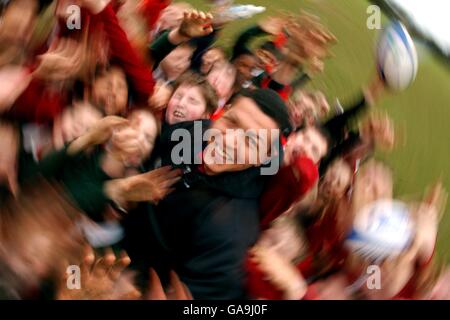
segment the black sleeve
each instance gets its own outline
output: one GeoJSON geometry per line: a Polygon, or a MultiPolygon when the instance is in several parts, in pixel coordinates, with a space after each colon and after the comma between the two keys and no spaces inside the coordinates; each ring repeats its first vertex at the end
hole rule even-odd
{"type": "Polygon", "coordinates": [[[338,143],[344,139],[346,130],[349,128],[350,122],[368,110],[368,105],[363,95],[353,106],[345,108],[345,112],[332,118],[325,122],[323,126],[330,134],[333,139],[338,143]]]}
{"type": "Polygon", "coordinates": [[[292,89],[294,90],[298,88],[303,87],[306,83],[310,81],[312,79],[306,73],[302,72],[291,84],[292,89]]]}
{"type": "Polygon", "coordinates": [[[103,221],[103,213],[106,206],[110,201],[104,193],[103,188],[104,183],[111,178],[102,171],[99,163],[101,152],[98,148],[88,156],[82,153],[73,156],[67,154],[67,149],[65,148],[46,156],[39,164],[39,171],[46,179],[53,179],[61,183],[77,206],[82,211],[95,221],[103,221]]]}
{"type": "Polygon", "coordinates": [[[249,28],[240,35],[233,47],[232,58],[232,60],[243,54],[251,54],[251,50],[248,48],[249,42],[255,38],[260,36],[267,35],[267,34],[260,26],[256,25],[249,28]]]}
{"type": "Polygon", "coordinates": [[[349,153],[359,145],[362,143],[362,139],[361,139],[359,131],[353,131],[349,133],[347,138],[337,145],[331,149],[328,156],[321,161],[319,170],[320,176],[324,175],[329,165],[335,160],[340,157],[344,156],[349,153]]]}
{"type": "Polygon", "coordinates": [[[169,41],[169,32],[171,31],[164,31],[158,38],[152,42],[149,48],[149,53],[151,58],[153,62],[153,69],[156,69],[162,60],[172,51],[178,46],[173,44],[169,41]]]}
{"type": "Polygon", "coordinates": [[[208,51],[211,46],[215,41],[217,37],[217,32],[215,29],[212,33],[206,36],[192,39],[189,43],[194,46],[196,49],[193,54],[191,61],[191,69],[198,72],[200,71],[201,63],[203,55],[208,51]]]}

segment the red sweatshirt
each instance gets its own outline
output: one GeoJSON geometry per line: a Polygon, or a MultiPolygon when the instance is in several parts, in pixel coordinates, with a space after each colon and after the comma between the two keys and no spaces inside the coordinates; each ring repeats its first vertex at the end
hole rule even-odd
{"type": "MultiPolygon", "coordinates": [[[[268,228],[270,223],[291,207],[291,205],[302,198],[314,185],[318,179],[319,173],[316,165],[308,158],[300,156],[295,159],[291,165],[282,167],[269,183],[261,198],[260,206],[262,215],[262,229],[268,228]],[[298,174],[294,174],[295,169],[298,174]]],[[[245,267],[247,274],[247,281],[246,285],[248,294],[251,298],[259,298],[275,300],[279,300],[283,298],[281,291],[274,287],[270,281],[265,279],[266,277],[255,262],[248,256],[245,262],[245,267]]],[[[312,260],[312,256],[305,259],[297,265],[297,269],[306,277],[313,275],[312,260]]],[[[306,298],[311,295],[308,291],[306,298]]]]}
{"type": "Polygon", "coordinates": [[[267,228],[271,222],[292,206],[296,202],[302,198],[314,185],[317,181],[319,175],[317,167],[310,159],[302,156],[300,156],[295,159],[291,165],[282,167],[276,175],[272,178],[262,196],[260,204],[262,223],[262,229],[267,228]],[[298,173],[297,177],[294,173],[295,169],[298,173]]]}
{"type": "Polygon", "coordinates": [[[139,8],[143,15],[145,16],[147,23],[149,29],[152,30],[156,23],[159,17],[161,12],[169,5],[171,1],[169,0],[142,0],[139,6],[139,8]]]}
{"type": "Polygon", "coordinates": [[[130,44],[126,34],[121,27],[111,4],[109,4],[104,10],[97,15],[92,17],[94,21],[98,19],[102,22],[103,28],[109,41],[111,55],[111,59],[117,62],[124,70],[131,82],[131,84],[136,94],[137,104],[141,103],[146,104],[149,96],[152,94],[155,83],[152,74],[152,68],[144,62],[130,44]]]}

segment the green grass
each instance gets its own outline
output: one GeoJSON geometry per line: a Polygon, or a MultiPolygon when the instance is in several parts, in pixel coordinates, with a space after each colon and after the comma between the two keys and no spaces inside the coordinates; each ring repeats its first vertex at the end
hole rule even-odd
{"type": "MultiPolygon", "coordinates": [[[[401,142],[394,152],[387,155],[379,155],[393,170],[395,178],[395,192],[397,196],[419,199],[426,187],[441,177],[447,190],[450,190],[450,128],[448,121],[450,114],[450,69],[440,63],[421,43],[417,43],[420,62],[418,75],[413,85],[405,91],[394,95],[389,95],[382,99],[377,107],[388,112],[396,122],[401,142]]],[[[229,48],[238,34],[247,26],[267,15],[272,15],[278,11],[298,12],[302,7],[320,16],[324,22],[337,37],[340,42],[332,49],[335,57],[327,61],[324,74],[314,79],[310,86],[324,91],[331,103],[337,96],[344,103],[357,95],[362,85],[366,83],[374,73],[374,61],[373,50],[378,31],[367,29],[366,24],[367,17],[366,10],[369,3],[361,0],[306,1],[302,0],[236,0],[237,3],[249,3],[266,6],[268,11],[252,19],[237,21],[226,27],[220,39],[220,44],[229,48]]],[[[438,242],[438,254],[444,261],[450,262],[449,250],[450,232],[450,206],[447,206],[446,214],[441,223],[438,242]]],[[[198,8],[206,9],[205,2],[200,0],[186,0],[198,8]]]]}

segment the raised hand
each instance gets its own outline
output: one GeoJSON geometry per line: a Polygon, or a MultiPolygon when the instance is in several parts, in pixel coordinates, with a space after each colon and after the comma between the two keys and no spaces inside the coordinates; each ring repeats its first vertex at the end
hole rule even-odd
{"type": "Polygon", "coordinates": [[[441,181],[439,181],[434,184],[431,187],[426,194],[423,200],[423,202],[435,208],[435,209],[438,214],[439,221],[445,209],[448,197],[448,194],[443,185],[441,181]]]}
{"type": "Polygon", "coordinates": [[[73,141],[70,145],[68,149],[68,154],[75,154],[88,148],[97,145],[105,143],[109,139],[111,138],[114,129],[115,129],[128,124],[128,120],[117,116],[107,116],[98,121],[98,123],[90,128],[85,134],[73,141]]]}
{"type": "Polygon", "coordinates": [[[395,139],[395,133],[393,121],[391,119],[387,114],[373,114],[363,123],[361,133],[363,138],[374,143],[378,147],[384,150],[390,150],[394,147],[395,139]]]}
{"type": "Polygon", "coordinates": [[[121,252],[119,257],[117,258],[111,249],[107,249],[104,255],[96,258],[94,253],[91,247],[87,247],[80,269],[81,285],[81,289],[69,289],[67,285],[67,273],[61,279],[56,298],[59,300],[101,300],[124,299],[133,300],[141,298],[141,294],[132,283],[130,275],[124,274],[124,271],[131,261],[126,252],[121,252]]]}
{"type": "Polygon", "coordinates": [[[184,17],[179,29],[180,34],[188,38],[192,38],[205,36],[213,32],[212,22],[213,18],[212,14],[200,11],[194,10],[189,12],[184,12],[184,17]]]}
{"type": "Polygon", "coordinates": [[[173,191],[172,186],[180,180],[181,170],[172,170],[170,166],[159,168],[146,173],[122,179],[118,179],[109,181],[105,184],[105,193],[114,201],[119,204],[123,204],[127,202],[141,202],[148,201],[156,203],[163,199],[168,194],[173,191]]]}
{"type": "Polygon", "coordinates": [[[75,78],[80,72],[83,65],[84,57],[84,47],[76,41],[71,39],[61,39],[56,43],[52,45],[52,46],[45,54],[38,56],[39,64],[37,68],[33,73],[33,76],[48,81],[61,81],[75,78]]]}
{"type": "Polygon", "coordinates": [[[284,49],[286,61],[294,65],[310,66],[311,71],[316,72],[322,70],[323,66],[323,59],[330,55],[329,50],[330,45],[336,42],[336,37],[322,25],[319,18],[304,12],[300,16],[291,18],[286,25],[286,31],[289,35],[289,39],[284,49]]]}
{"type": "Polygon", "coordinates": [[[272,35],[276,36],[283,32],[283,31],[287,24],[287,19],[286,21],[285,17],[280,16],[280,17],[276,16],[272,16],[264,19],[259,22],[259,26],[266,32],[272,35]]]}
{"type": "Polygon", "coordinates": [[[167,105],[169,101],[173,91],[171,86],[165,84],[159,81],[155,86],[154,92],[152,96],[150,97],[148,102],[151,108],[154,110],[158,111],[164,109],[167,105]]]}

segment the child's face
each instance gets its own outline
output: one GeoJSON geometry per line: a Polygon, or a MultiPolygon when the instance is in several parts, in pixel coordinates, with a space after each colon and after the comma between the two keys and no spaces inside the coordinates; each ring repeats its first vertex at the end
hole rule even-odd
{"type": "Polygon", "coordinates": [[[225,61],[225,57],[223,53],[220,49],[214,48],[212,48],[205,53],[202,58],[202,64],[200,69],[201,73],[206,75],[207,74],[211,71],[213,67],[216,63],[220,63],[225,61]]]}
{"type": "Polygon", "coordinates": [[[325,137],[314,127],[308,127],[288,137],[288,141],[285,147],[285,155],[284,160],[285,164],[289,164],[298,156],[305,156],[311,159],[316,165],[324,157],[327,151],[327,142],[325,137]]]}
{"type": "Polygon", "coordinates": [[[166,111],[166,122],[169,124],[175,124],[180,122],[197,120],[201,119],[205,119],[209,116],[206,111],[207,106],[205,98],[202,94],[201,90],[198,86],[180,85],[174,93],[169,101],[167,110],[166,111]]]}
{"type": "Polygon", "coordinates": [[[191,62],[191,58],[193,53],[193,49],[187,46],[181,46],[174,50],[167,56],[161,61],[160,65],[162,69],[168,80],[175,80],[189,68],[191,62]]]}
{"type": "Polygon", "coordinates": [[[234,64],[237,70],[238,82],[241,84],[245,82],[246,81],[250,81],[253,77],[252,73],[253,69],[257,66],[257,62],[256,58],[252,55],[248,55],[246,54],[237,58],[234,62],[234,64]]]}
{"type": "Polygon", "coordinates": [[[210,72],[207,77],[208,81],[215,90],[219,98],[226,98],[230,96],[233,90],[236,77],[236,71],[231,65],[227,63],[227,64],[218,65],[214,66],[210,72]]]}
{"type": "Polygon", "coordinates": [[[126,109],[128,101],[128,87],[124,73],[121,69],[113,68],[108,72],[96,79],[93,85],[93,102],[104,111],[105,115],[120,115],[124,113],[126,109]]]}
{"type": "Polygon", "coordinates": [[[274,54],[267,50],[263,49],[258,49],[256,52],[257,57],[261,66],[265,69],[268,69],[274,72],[279,63],[278,59],[276,58],[274,54]]]}
{"type": "Polygon", "coordinates": [[[314,101],[310,95],[304,93],[300,93],[297,99],[288,105],[291,119],[292,122],[295,127],[298,127],[306,122],[307,126],[313,124],[316,118],[316,114],[314,101]]]}

